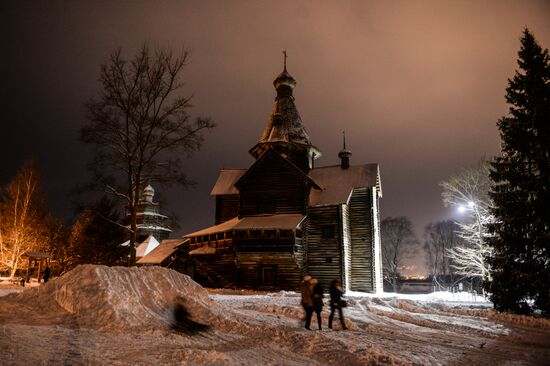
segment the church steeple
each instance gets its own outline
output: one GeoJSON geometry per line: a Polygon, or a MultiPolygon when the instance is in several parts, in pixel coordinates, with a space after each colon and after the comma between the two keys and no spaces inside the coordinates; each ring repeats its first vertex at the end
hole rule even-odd
{"type": "Polygon", "coordinates": [[[270,147],[286,157],[295,164],[307,173],[312,167],[312,161],[322,155],[318,150],[311,142],[294,102],[293,90],[296,85],[296,80],[287,72],[287,56],[286,51],[283,51],[284,57],[284,65],[283,72],[278,75],[273,82],[275,88],[277,93],[273,107],[265,129],[259,141],[249,152],[256,158],[257,158],[270,147]]]}
{"type": "Polygon", "coordinates": [[[341,168],[344,169],[348,169],[350,165],[349,162],[352,152],[346,148],[345,131],[343,131],[343,148],[339,153],[338,155],[341,160],[341,168]]]}

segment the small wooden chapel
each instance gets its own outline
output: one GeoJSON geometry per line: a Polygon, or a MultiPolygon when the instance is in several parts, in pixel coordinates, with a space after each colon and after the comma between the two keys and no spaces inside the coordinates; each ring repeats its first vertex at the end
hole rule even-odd
{"type": "Polygon", "coordinates": [[[259,142],[248,151],[255,160],[248,169],[222,169],[211,193],[216,202],[215,225],[185,236],[187,262],[193,264],[193,277],[200,283],[207,286],[264,289],[297,289],[303,276],[308,274],[317,278],[326,289],[333,279],[341,280],[346,290],[370,292],[382,291],[382,276],[380,232],[379,199],[382,195],[379,167],[376,163],[350,165],[351,152],[344,147],[339,153],[340,165],[317,167],[313,164],[322,154],[312,143],[296,107],[293,92],[297,82],[286,70],[286,53],[284,70],[273,82],[276,92],[273,108],[259,142]]]}

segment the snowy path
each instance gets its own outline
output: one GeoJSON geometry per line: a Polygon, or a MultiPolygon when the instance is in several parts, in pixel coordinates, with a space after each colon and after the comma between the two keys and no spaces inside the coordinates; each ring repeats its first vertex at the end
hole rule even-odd
{"type": "MultiPolygon", "coordinates": [[[[84,267],[72,274],[78,278],[61,278],[38,288],[0,298],[0,364],[5,365],[220,365],[432,365],[547,365],[550,358],[550,321],[533,319],[497,318],[486,310],[472,310],[471,306],[450,307],[440,302],[398,299],[394,297],[356,296],[348,298],[349,305],[345,310],[347,330],[341,331],[339,321],[335,322],[335,330],[326,329],[329,312],[325,307],[323,314],[323,330],[305,331],[302,321],[303,313],[298,295],[292,292],[231,294],[222,290],[207,292],[182,275],[159,269],[137,270],[84,267]],[[193,334],[174,331],[168,326],[173,320],[165,307],[180,296],[187,296],[190,318],[209,326],[207,330],[193,334]]],[[[312,329],[317,327],[314,319],[312,329]]]]}

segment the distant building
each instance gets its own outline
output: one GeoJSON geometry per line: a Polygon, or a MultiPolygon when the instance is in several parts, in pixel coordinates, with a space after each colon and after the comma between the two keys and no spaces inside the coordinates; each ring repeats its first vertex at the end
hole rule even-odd
{"type": "Polygon", "coordinates": [[[145,241],[151,234],[156,240],[161,241],[168,238],[172,230],[170,228],[168,223],[169,219],[168,217],[160,213],[160,204],[153,201],[155,191],[151,185],[147,185],[144,189],[138,205],[137,214],[137,229],[138,233],[137,238],[138,243],[145,241]]]}
{"type": "Polygon", "coordinates": [[[167,250],[158,252],[158,257],[150,261],[146,255],[140,262],[144,264],[166,263],[176,252],[180,255],[178,267],[184,269],[205,286],[265,289],[297,289],[303,275],[308,274],[318,278],[326,288],[333,279],[340,279],[347,290],[373,292],[382,291],[382,274],[379,223],[379,199],[382,195],[378,164],[350,165],[351,152],[345,148],[338,154],[342,162],[337,166],[314,167],[314,162],[322,153],[311,143],[294,102],[293,92],[296,82],[284,67],[284,71],[273,81],[277,94],[267,125],[258,143],[248,151],[256,160],[248,169],[223,169],[211,192],[216,202],[215,225],[186,235],[183,242],[176,246],[167,242],[167,250]]]}

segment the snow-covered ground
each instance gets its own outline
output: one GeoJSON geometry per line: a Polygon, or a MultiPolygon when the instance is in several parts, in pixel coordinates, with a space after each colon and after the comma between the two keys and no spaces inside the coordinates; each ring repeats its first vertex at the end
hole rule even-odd
{"type": "MultiPolygon", "coordinates": [[[[327,329],[328,307],[323,311],[323,330],[307,331],[303,326],[299,294],[292,292],[263,293],[247,291],[205,290],[185,275],[158,267],[138,268],[79,266],[64,276],[37,287],[0,289],[0,316],[0,364],[5,365],[173,365],[408,365],[547,365],[550,358],[550,320],[496,314],[490,309],[491,304],[479,298],[466,298],[466,294],[435,293],[427,295],[367,294],[355,293],[347,294],[348,306],[345,310],[347,331],[341,330],[339,320],[335,319],[334,330],[327,329]],[[18,292],[6,295],[6,291],[18,292]]],[[[318,326],[313,319],[312,329],[318,326]]]]}

